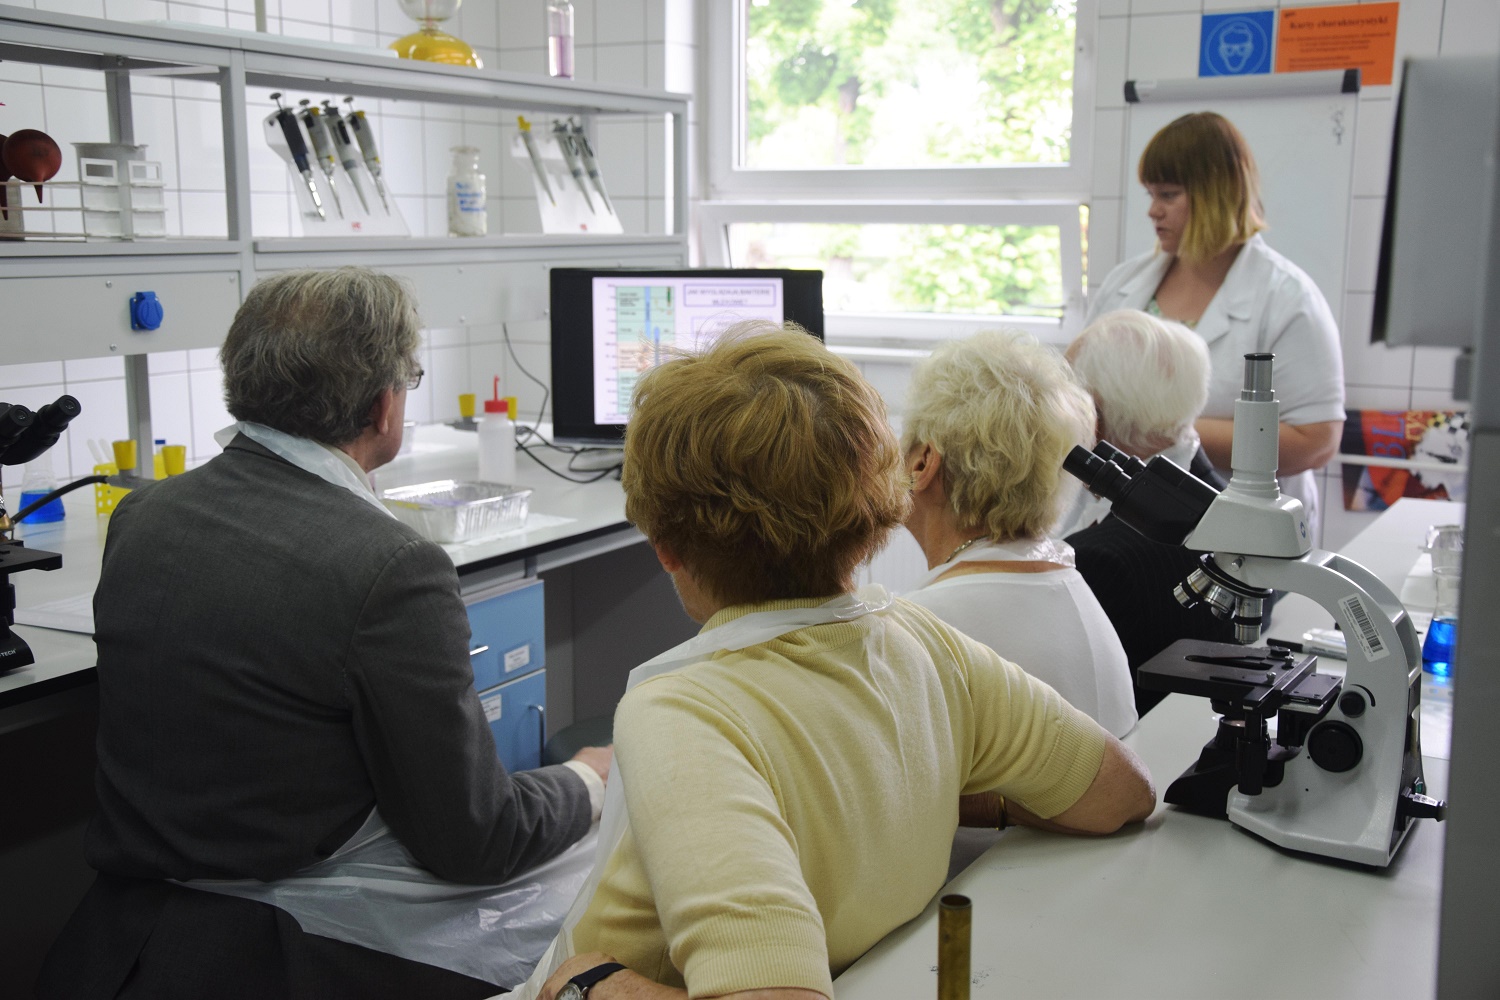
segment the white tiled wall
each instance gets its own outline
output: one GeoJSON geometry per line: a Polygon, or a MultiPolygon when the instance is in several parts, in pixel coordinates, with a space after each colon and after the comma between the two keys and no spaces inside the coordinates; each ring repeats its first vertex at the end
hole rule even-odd
{"type": "MultiPolygon", "coordinates": [[[[1312,5],[1316,0],[1100,0],[1095,172],[1090,210],[1089,282],[1094,289],[1121,257],[1127,227],[1146,225],[1145,219],[1121,218],[1126,185],[1135,184],[1134,165],[1125,163],[1123,83],[1128,78],[1196,77],[1200,18],[1204,13],[1312,5]]],[[[1384,201],[1398,76],[1392,85],[1363,87],[1355,138],[1356,173],[1352,184],[1342,331],[1348,407],[1393,409],[1453,407],[1451,380],[1454,351],[1435,348],[1389,348],[1369,343],[1376,261],[1384,201]]],[[[1440,55],[1493,54],[1500,51],[1500,3],[1495,0],[1400,0],[1396,59],[1440,55]]],[[[1363,527],[1370,516],[1344,513],[1337,465],[1324,475],[1324,547],[1336,548],[1363,527]]]]}
{"type": "MultiPolygon", "coordinates": [[[[478,145],[487,182],[490,232],[537,232],[541,229],[528,168],[508,154],[516,118],[500,111],[429,103],[367,100],[360,102],[377,130],[388,185],[413,234],[446,234],[445,184],[452,145],[478,145]]],[[[148,144],[147,156],[164,164],[170,235],[222,237],[226,231],[219,88],[197,82],[137,76],[132,81],[137,141],[148,144]]],[[[694,0],[576,0],[576,80],[690,92],[695,64],[694,0]]],[[[86,442],[124,437],[127,429],[123,368],[120,358],[7,366],[0,340],[0,400],[36,407],[66,391],[80,398],[84,412],[51,457],[58,474],[84,475],[95,462],[86,442]]],[[[505,393],[519,396],[523,418],[534,415],[543,393],[512,364],[498,326],[426,330],[422,355],[427,378],[408,404],[409,420],[444,420],[456,417],[458,392],[488,392],[491,377],[501,375],[505,393]]],[[[0,134],[31,126],[45,130],[62,144],[108,138],[103,74],[0,61],[0,134]]],[[[596,119],[594,146],[626,233],[667,232],[668,135],[660,119],[596,119]]],[[[188,445],[191,461],[203,461],[219,452],[211,434],[229,422],[214,351],[153,354],[150,359],[153,424],[157,436],[188,445]]],[[[471,43],[488,68],[541,75],[547,71],[543,0],[468,0],[445,29],[471,43]]],[[[395,0],[267,0],[268,32],[380,48],[414,29],[395,0]]],[[[253,0],[5,0],[13,5],[115,20],[167,20],[253,31],[253,0]]],[[[265,88],[250,88],[252,232],[257,238],[298,235],[289,171],[258,137],[260,119],[275,106],[265,88]]],[[[541,315],[510,324],[511,345],[522,366],[544,380],[549,378],[548,327],[541,315]]],[[[287,100],[342,98],[342,93],[288,93],[287,100]]],[[[82,223],[64,215],[54,220],[57,229],[76,230],[82,223]]],[[[76,179],[76,166],[67,155],[60,180],[76,179]]]]}

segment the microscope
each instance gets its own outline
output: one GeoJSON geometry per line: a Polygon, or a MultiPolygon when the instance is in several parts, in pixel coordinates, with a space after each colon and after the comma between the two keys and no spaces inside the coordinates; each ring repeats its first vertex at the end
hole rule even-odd
{"type": "Polygon", "coordinates": [[[1302,502],[1281,495],[1276,481],[1279,408],[1272,385],[1272,354],[1246,354],[1243,390],[1235,405],[1231,479],[1222,493],[1159,455],[1144,463],[1102,441],[1093,452],[1074,447],[1063,467],[1112,504],[1112,513],[1149,538],[1202,553],[1199,564],[1173,591],[1184,607],[1200,606],[1235,625],[1235,644],[1180,640],[1138,668],[1142,687],[1207,697],[1220,717],[1217,731],[1194,764],[1169,786],[1164,800],[1194,813],[1220,817],[1283,848],[1379,867],[1388,866],[1417,818],[1444,819],[1447,804],[1425,795],[1419,729],[1421,654],[1414,627],[1398,598],[1368,570],[1347,558],[1310,547],[1302,502]],[[1275,590],[1304,594],[1331,613],[1348,639],[1347,671],[1343,679],[1316,672],[1316,659],[1275,647],[1255,647],[1266,607],[1275,590]]]}
{"type": "MultiPolygon", "coordinates": [[[[4,613],[4,635],[0,637],[0,673],[32,664],[34,659],[31,649],[14,631],[15,590],[8,577],[13,573],[29,570],[54,570],[62,566],[62,556],[57,553],[26,548],[23,542],[9,539],[16,523],[70,490],[103,478],[88,477],[51,492],[10,514],[4,496],[0,491],[0,608],[4,613]]],[[[17,466],[34,459],[53,446],[70,421],[81,412],[81,405],[72,395],[65,395],[35,411],[24,406],[0,402],[0,466],[17,466]]]]}

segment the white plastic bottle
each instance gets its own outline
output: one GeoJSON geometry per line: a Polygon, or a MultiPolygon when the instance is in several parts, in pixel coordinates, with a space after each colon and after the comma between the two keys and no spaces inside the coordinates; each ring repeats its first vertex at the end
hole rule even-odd
{"type": "Polygon", "coordinates": [[[453,159],[448,184],[449,236],[467,237],[484,236],[487,232],[486,177],[479,169],[480,149],[472,146],[456,146],[451,148],[453,159]]]}
{"type": "Polygon", "coordinates": [[[512,485],[516,483],[516,440],[514,424],[509,414],[507,400],[494,398],[484,401],[484,418],[479,422],[477,430],[479,457],[479,479],[484,482],[512,485]]]}

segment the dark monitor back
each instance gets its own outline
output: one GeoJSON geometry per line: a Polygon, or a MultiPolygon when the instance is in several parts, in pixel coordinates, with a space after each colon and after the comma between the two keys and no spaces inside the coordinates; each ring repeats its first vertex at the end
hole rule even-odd
{"type": "Polygon", "coordinates": [[[792,321],[823,340],[822,272],[817,270],[755,269],[554,268],[550,271],[553,436],[567,442],[605,444],[622,441],[635,380],[669,349],[696,349],[705,346],[724,328],[744,319],[767,319],[777,323],[792,321]]]}
{"type": "Polygon", "coordinates": [[[1493,57],[1407,59],[1399,95],[1377,276],[1371,339],[1393,345],[1468,347],[1474,343],[1488,221],[1487,211],[1496,147],[1496,124],[1500,117],[1500,61],[1493,57]]]}

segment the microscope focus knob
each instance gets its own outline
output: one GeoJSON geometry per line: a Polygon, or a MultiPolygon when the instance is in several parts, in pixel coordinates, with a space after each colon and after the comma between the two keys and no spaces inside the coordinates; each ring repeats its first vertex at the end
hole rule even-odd
{"type": "Polygon", "coordinates": [[[1343,693],[1339,700],[1339,706],[1345,715],[1357,718],[1365,713],[1367,705],[1364,695],[1357,691],[1349,690],[1343,693]]]}
{"type": "Polygon", "coordinates": [[[1307,738],[1306,744],[1309,755],[1318,766],[1331,772],[1340,773],[1351,770],[1360,762],[1363,752],[1362,740],[1356,730],[1349,724],[1335,720],[1321,723],[1313,728],[1307,738]]]}

